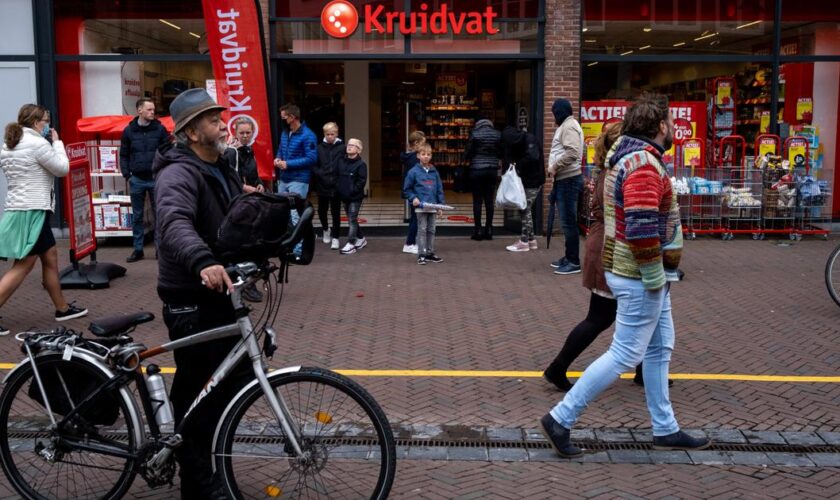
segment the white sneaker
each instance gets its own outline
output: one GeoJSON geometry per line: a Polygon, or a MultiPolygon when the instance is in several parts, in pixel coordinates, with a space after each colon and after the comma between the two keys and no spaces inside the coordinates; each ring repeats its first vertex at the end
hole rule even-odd
{"type": "Polygon", "coordinates": [[[345,244],[345,245],[340,251],[341,254],[347,255],[352,254],[356,252],[356,246],[349,242],[345,244]]]}
{"type": "Polygon", "coordinates": [[[355,244],[355,248],[358,250],[364,248],[367,244],[367,240],[363,237],[359,239],[358,238],[355,244]]]}
{"type": "Polygon", "coordinates": [[[513,252],[526,252],[530,250],[529,243],[519,240],[513,244],[506,247],[506,250],[513,252]]]}
{"type": "Polygon", "coordinates": [[[402,251],[404,253],[412,254],[417,255],[418,253],[418,249],[417,245],[404,245],[402,251]]]}
{"type": "Polygon", "coordinates": [[[338,250],[340,247],[340,242],[338,238],[332,238],[331,241],[331,249],[336,250],[338,250]]]}
{"type": "Polygon", "coordinates": [[[330,244],[332,240],[330,236],[329,230],[328,228],[324,228],[322,241],[326,244],[330,244]]]}

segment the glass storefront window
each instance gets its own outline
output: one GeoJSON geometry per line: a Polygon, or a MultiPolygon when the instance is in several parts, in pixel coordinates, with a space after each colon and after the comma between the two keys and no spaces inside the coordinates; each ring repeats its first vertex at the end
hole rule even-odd
{"type": "Polygon", "coordinates": [[[586,0],[583,5],[582,52],[592,54],[641,55],[653,53],[678,54],[766,54],[772,49],[774,9],[775,0],[763,0],[739,3],[710,2],[701,0],[634,0],[620,1],[586,0]]]}
{"type": "Polygon", "coordinates": [[[781,20],[781,56],[802,55],[840,55],[840,11],[836,8],[829,8],[824,5],[786,0],[782,4],[781,20]]]}
{"type": "Polygon", "coordinates": [[[514,21],[512,22],[497,22],[493,25],[500,31],[494,34],[482,34],[478,35],[463,33],[459,35],[448,34],[444,35],[412,35],[411,40],[411,52],[418,54],[441,53],[457,53],[461,54],[472,53],[515,54],[536,54],[538,50],[538,26],[536,22],[526,22],[514,21]]]}
{"type": "Polygon", "coordinates": [[[306,22],[296,21],[281,21],[275,23],[275,35],[274,52],[282,54],[391,54],[404,52],[404,37],[398,32],[390,34],[382,34],[376,33],[366,34],[361,26],[350,37],[342,39],[336,39],[329,36],[323,29],[319,21],[306,22]]]}
{"type": "Polygon", "coordinates": [[[115,54],[206,54],[207,46],[201,0],[188,0],[176,2],[144,2],[140,0],[123,0],[119,2],[109,2],[102,0],[83,2],[71,0],[54,0],[56,35],[56,53],[62,55],[115,54]]]}

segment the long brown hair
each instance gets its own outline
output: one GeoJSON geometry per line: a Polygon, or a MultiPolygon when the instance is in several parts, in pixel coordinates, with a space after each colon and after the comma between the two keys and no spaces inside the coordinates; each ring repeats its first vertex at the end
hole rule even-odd
{"type": "Polygon", "coordinates": [[[622,122],[615,122],[605,125],[601,133],[596,139],[594,145],[595,150],[594,155],[594,164],[603,169],[606,159],[607,153],[621,134],[622,122]]]}
{"type": "Polygon", "coordinates": [[[5,129],[4,142],[9,149],[14,149],[19,143],[23,133],[23,127],[34,128],[35,125],[46,116],[49,112],[45,107],[34,104],[25,104],[20,109],[18,116],[17,122],[13,122],[8,124],[5,129]]]}

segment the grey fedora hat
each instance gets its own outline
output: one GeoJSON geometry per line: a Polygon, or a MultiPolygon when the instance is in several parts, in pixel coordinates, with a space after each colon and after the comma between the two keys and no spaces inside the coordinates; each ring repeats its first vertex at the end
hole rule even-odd
{"type": "Polygon", "coordinates": [[[227,108],[216,103],[210,96],[204,88],[194,88],[185,91],[178,95],[172,102],[169,108],[171,116],[174,122],[174,132],[177,133],[192,120],[204,112],[212,110],[218,110],[223,111],[227,108]]]}

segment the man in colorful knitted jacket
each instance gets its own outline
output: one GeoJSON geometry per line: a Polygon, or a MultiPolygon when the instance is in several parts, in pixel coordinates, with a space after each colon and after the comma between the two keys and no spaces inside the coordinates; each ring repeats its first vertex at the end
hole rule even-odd
{"type": "Polygon", "coordinates": [[[645,394],[652,422],[653,448],[660,450],[693,450],[709,447],[710,439],[692,437],[680,430],[669,399],[668,378],[669,365],[675,337],[671,313],[670,282],[678,280],[677,272],[682,246],[682,235],[676,196],[662,161],[662,154],[672,146],[674,125],[666,96],[643,94],[625,114],[621,136],[607,155],[608,169],[604,187],[605,235],[603,261],[607,282],[618,303],[615,334],[610,349],[588,367],[563,400],[541,419],[542,429],[560,456],[570,457],[580,455],[581,451],[569,441],[570,430],[584,408],[624,372],[632,371],[637,364],[644,361],[645,394]]]}

